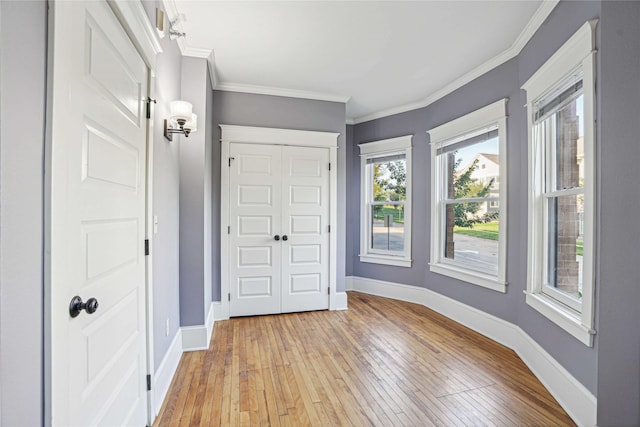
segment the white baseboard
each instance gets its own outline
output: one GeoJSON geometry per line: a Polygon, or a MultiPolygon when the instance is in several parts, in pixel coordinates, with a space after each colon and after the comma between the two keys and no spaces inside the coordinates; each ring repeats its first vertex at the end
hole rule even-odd
{"type": "Polygon", "coordinates": [[[217,301],[212,303],[213,311],[215,320],[228,320],[228,313],[223,313],[223,308],[222,303],[221,301],[217,301]]]}
{"type": "Polygon", "coordinates": [[[184,352],[193,351],[208,350],[213,330],[214,320],[214,305],[213,301],[210,305],[207,315],[205,325],[200,325],[181,327],[182,335],[182,347],[184,352]]]}
{"type": "Polygon", "coordinates": [[[348,297],[346,292],[336,292],[335,297],[335,306],[330,309],[332,310],[347,310],[348,308],[348,297]]]}
{"type": "Polygon", "coordinates": [[[153,383],[152,387],[153,393],[153,408],[155,416],[158,415],[178,366],[182,355],[182,336],[181,331],[179,328],[157,370],[153,376],[153,383]]]}
{"type": "Polygon", "coordinates": [[[214,302],[211,302],[207,313],[206,322],[207,333],[206,346],[208,348],[210,344],[213,331],[214,321],[215,321],[214,312],[214,302]]]}
{"type": "Polygon", "coordinates": [[[427,289],[419,287],[352,276],[345,278],[346,289],[399,300],[421,304],[514,350],[576,423],[580,426],[596,426],[597,398],[536,342],[518,326],[477,309],[427,289]]]}

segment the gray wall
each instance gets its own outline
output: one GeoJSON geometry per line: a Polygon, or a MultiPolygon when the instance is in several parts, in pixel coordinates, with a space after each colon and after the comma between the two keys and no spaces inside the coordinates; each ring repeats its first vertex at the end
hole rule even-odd
{"type": "MultiPolygon", "coordinates": [[[[157,102],[153,107],[153,177],[152,214],[158,217],[158,232],[151,236],[152,269],[154,369],[157,370],[179,329],[180,323],[179,294],[179,175],[179,153],[180,145],[178,140],[170,142],[163,137],[163,120],[169,116],[169,103],[181,97],[180,83],[181,79],[181,55],[176,42],[166,37],[160,40],[163,52],[156,57],[155,97],[157,102]],[[167,318],[169,322],[169,335],[164,334],[167,318]]],[[[156,8],[163,8],[160,1],[144,1],[143,5],[151,22],[155,22],[156,8]]]]}
{"type": "Polygon", "coordinates": [[[180,144],[180,312],[181,326],[204,325],[211,301],[212,277],[211,267],[212,263],[211,254],[211,156],[209,152],[211,143],[210,132],[207,128],[210,123],[208,116],[212,112],[207,110],[208,99],[213,95],[207,84],[209,78],[207,60],[200,58],[183,57],[182,62],[182,70],[181,91],[182,99],[192,103],[194,113],[198,115],[198,130],[187,137],[182,136],[173,138],[180,144]]]}
{"type": "MultiPolygon", "coordinates": [[[[345,135],[346,131],[345,118],[345,104],[341,103],[273,96],[220,91],[214,91],[213,113],[214,121],[214,186],[214,212],[220,212],[219,178],[220,174],[220,124],[293,129],[334,132],[340,132],[338,155],[338,231],[337,275],[339,279],[336,287],[338,291],[344,291],[345,254],[344,250],[346,243],[345,239],[346,171],[345,166],[346,158],[345,135]]],[[[214,289],[214,300],[220,300],[220,287],[219,282],[214,289]]],[[[219,216],[214,223],[214,230],[219,227],[219,216]]],[[[219,245],[219,235],[215,236],[214,245],[219,245]]]]}
{"type": "Polygon", "coordinates": [[[46,81],[47,8],[45,2],[24,2],[2,1],[0,5],[0,388],[0,426],[38,426],[43,420],[43,168],[45,131],[46,81]]]}
{"type": "Polygon", "coordinates": [[[638,277],[638,244],[640,237],[637,215],[640,210],[639,188],[640,174],[640,72],[640,2],[602,2],[600,61],[599,78],[601,90],[600,99],[599,153],[600,167],[600,208],[598,262],[598,288],[597,301],[599,308],[598,335],[599,339],[598,362],[598,426],[640,426],[640,316],[640,281],[638,277]]]}
{"type": "Polygon", "coordinates": [[[561,2],[552,13],[546,22],[519,55],[427,107],[356,125],[352,143],[347,152],[350,167],[348,195],[350,218],[359,223],[359,150],[356,144],[413,133],[413,188],[413,222],[412,257],[414,261],[411,268],[393,267],[359,262],[359,227],[355,225],[350,229],[348,263],[353,262],[352,275],[425,287],[520,326],[573,375],[593,393],[597,394],[597,337],[595,348],[588,348],[525,304],[523,291],[526,287],[527,239],[527,140],[525,98],[520,87],[585,21],[599,16],[600,6],[599,2],[561,2]],[[500,293],[430,272],[428,267],[430,232],[430,158],[427,130],[505,97],[509,99],[507,107],[508,119],[508,177],[507,279],[509,284],[506,294],[500,293]]]}

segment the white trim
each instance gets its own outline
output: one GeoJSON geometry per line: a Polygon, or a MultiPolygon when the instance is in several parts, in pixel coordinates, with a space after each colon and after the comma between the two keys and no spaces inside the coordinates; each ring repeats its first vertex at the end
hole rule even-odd
{"type": "Polygon", "coordinates": [[[229,318],[228,314],[225,316],[222,309],[222,305],[221,301],[214,301],[212,303],[214,318],[215,321],[228,319],[229,318]]]}
{"type": "MultiPolygon", "coordinates": [[[[221,287],[221,302],[212,303],[212,312],[217,320],[224,320],[229,318],[229,303],[228,299],[229,291],[229,237],[227,229],[230,224],[229,211],[228,207],[230,198],[229,189],[230,180],[228,162],[230,150],[230,144],[234,142],[241,143],[279,145],[328,148],[330,155],[330,162],[333,166],[329,172],[329,191],[330,203],[328,224],[337,230],[337,143],[340,133],[300,130],[229,125],[220,124],[221,132],[221,160],[220,209],[221,287]]],[[[329,310],[336,310],[341,309],[341,300],[336,291],[337,271],[337,232],[329,232],[329,310]]]]}
{"type": "MultiPolygon", "coordinates": [[[[146,181],[145,192],[146,192],[145,205],[145,239],[148,240],[150,249],[152,245],[154,233],[153,208],[153,184],[154,136],[154,119],[155,107],[150,103],[151,112],[150,117],[147,121],[146,181]]],[[[153,252],[151,249],[145,259],[145,267],[146,271],[145,278],[146,300],[145,298],[146,310],[146,322],[147,364],[146,368],[147,375],[153,375],[155,358],[154,349],[154,305],[153,293],[154,289],[153,272],[153,252]]],[[[155,391],[152,389],[147,394],[147,420],[151,426],[156,414],[153,407],[155,391]]],[[[156,78],[154,69],[148,69],[148,97],[155,99],[156,78]]]]}
{"type": "Polygon", "coordinates": [[[398,137],[359,144],[361,161],[360,170],[361,175],[360,190],[360,249],[359,260],[362,262],[403,267],[411,267],[412,263],[412,145],[413,134],[398,137]],[[400,253],[378,253],[372,249],[371,238],[371,212],[369,208],[371,204],[372,173],[367,161],[373,158],[381,157],[388,154],[401,154],[405,156],[405,166],[406,178],[405,182],[404,221],[404,251],[400,253]]]}
{"type": "Polygon", "coordinates": [[[348,297],[347,293],[343,291],[344,292],[336,292],[335,295],[335,305],[330,309],[333,310],[348,310],[348,297]]]}
{"type": "Polygon", "coordinates": [[[592,341],[595,330],[589,325],[582,324],[580,315],[574,311],[564,307],[556,301],[542,293],[535,293],[525,292],[527,304],[556,324],[560,326],[566,331],[587,346],[592,346],[592,341]]]}
{"type": "Polygon", "coordinates": [[[223,83],[219,83],[215,88],[215,90],[244,93],[268,95],[275,96],[306,99],[342,103],[347,103],[351,97],[349,96],[327,93],[309,91],[283,88],[262,86],[225,82],[223,83]]]}
{"type": "Polygon", "coordinates": [[[514,350],[576,423],[581,426],[596,426],[597,398],[523,330],[518,326],[482,311],[425,288],[352,276],[345,279],[347,289],[423,305],[469,328],[514,350]]]}
{"type": "Polygon", "coordinates": [[[184,352],[203,350],[207,350],[209,347],[213,330],[214,322],[214,303],[211,302],[208,311],[205,324],[192,326],[181,327],[182,339],[182,347],[184,352]]]}
{"type": "Polygon", "coordinates": [[[493,103],[431,129],[428,132],[430,136],[430,144],[436,145],[440,148],[449,145],[449,141],[457,142],[456,140],[468,133],[491,125],[495,125],[498,121],[506,117],[507,98],[503,98],[493,103]]]}
{"type": "Polygon", "coordinates": [[[205,325],[197,325],[195,326],[191,326],[181,327],[182,345],[184,353],[185,352],[204,350],[208,350],[208,344],[206,340],[207,334],[207,329],[205,325]]]}
{"type": "Polygon", "coordinates": [[[358,144],[361,156],[366,155],[379,155],[385,152],[390,152],[404,150],[411,147],[413,135],[402,136],[393,138],[358,144]]]}
{"type": "Polygon", "coordinates": [[[371,254],[360,254],[359,257],[360,262],[371,263],[386,265],[404,267],[411,267],[412,263],[412,259],[406,259],[403,257],[389,255],[387,256],[383,255],[371,254]]]}
{"type": "Polygon", "coordinates": [[[595,48],[595,28],[599,20],[595,19],[586,22],[523,84],[521,88],[526,91],[528,100],[535,100],[545,93],[550,87],[565,77],[567,72],[569,72],[576,68],[595,48]]]}
{"type": "Polygon", "coordinates": [[[280,145],[307,146],[312,147],[337,147],[337,139],[340,133],[273,128],[242,126],[220,124],[221,131],[221,140],[222,144],[234,142],[257,144],[280,145]]]}
{"type": "Polygon", "coordinates": [[[167,394],[172,380],[177,370],[183,352],[182,347],[182,334],[180,329],[178,329],[163,359],[152,377],[153,409],[153,413],[154,419],[159,413],[162,405],[167,394]]]}
{"type": "Polygon", "coordinates": [[[205,324],[207,331],[207,347],[208,347],[211,341],[211,336],[212,336],[215,319],[214,316],[214,302],[210,302],[208,311],[207,312],[206,322],[205,324]]]}
{"type": "Polygon", "coordinates": [[[449,265],[445,263],[441,263],[439,264],[429,264],[430,271],[484,287],[500,292],[505,293],[507,284],[504,280],[500,280],[493,276],[481,272],[477,272],[467,269],[461,268],[456,265],[449,265]]]}
{"type": "Polygon", "coordinates": [[[504,98],[477,110],[429,130],[431,151],[431,217],[430,226],[431,234],[430,257],[429,267],[430,271],[500,292],[506,293],[507,237],[507,223],[508,219],[507,204],[508,185],[507,152],[507,105],[508,99],[504,98]],[[445,242],[444,219],[444,210],[441,205],[447,198],[443,172],[446,167],[444,156],[438,155],[438,150],[461,141],[475,134],[482,129],[494,128],[497,126],[498,132],[500,165],[499,166],[500,181],[499,194],[499,214],[500,222],[498,240],[498,267],[495,275],[488,272],[479,272],[465,267],[463,263],[445,259],[442,252],[445,242]]]}
{"type": "Polygon", "coordinates": [[[559,0],[548,0],[540,2],[542,3],[511,47],[435,92],[428,96],[423,100],[387,109],[348,120],[354,124],[358,124],[377,119],[387,117],[393,115],[426,107],[486,73],[511,59],[517,56],[535,33],[541,26],[559,2],[559,0]]]}
{"type": "Polygon", "coordinates": [[[340,301],[337,296],[337,291],[336,287],[337,281],[337,246],[338,224],[338,178],[337,141],[338,135],[335,136],[334,146],[329,147],[330,165],[335,165],[329,172],[329,220],[328,225],[333,227],[334,231],[329,233],[329,310],[335,310],[340,309],[340,301]]]}
{"type": "Polygon", "coordinates": [[[596,176],[595,121],[595,30],[598,20],[591,20],[582,25],[522,86],[526,93],[527,100],[528,166],[528,231],[527,282],[526,303],[584,344],[591,347],[595,333],[595,271],[594,254],[596,229],[595,224],[596,176]],[[544,208],[546,195],[553,191],[545,191],[545,181],[546,145],[533,136],[535,102],[546,96],[580,69],[582,69],[584,121],[584,237],[582,301],[580,309],[576,311],[567,309],[565,305],[544,294],[545,239],[546,215],[544,208]]]}
{"type": "Polygon", "coordinates": [[[134,2],[126,0],[110,0],[108,3],[133,41],[147,66],[153,70],[155,67],[156,55],[163,52],[161,45],[160,40],[154,27],[151,23],[141,2],[134,2]]]}

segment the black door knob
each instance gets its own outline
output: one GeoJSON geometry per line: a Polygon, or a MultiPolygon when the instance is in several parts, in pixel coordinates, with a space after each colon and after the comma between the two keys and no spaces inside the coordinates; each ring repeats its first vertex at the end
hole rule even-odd
{"type": "Polygon", "coordinates": [[[287,241],[288,240],[288,236],[287,235],[283,235],[282,238],[283,241],[287,241]]]}
{"type": "Polygon", "coordinates": [[[98,308],[99,304],[96,298],[89,298],[86,303],[81,300],[83,299],[79,296],[74,296],[71,301],[69,307],[69,313],[72,318],[74,318],[78,316],[82,310],[86,310],[87,314],[93,314],[98,308]]]}
{"type": "Polygon", "coordinates": [[[279,241],[280,240],[280,236],[279,235],[275,235],[274,238],[275,241],[279,241]]]}

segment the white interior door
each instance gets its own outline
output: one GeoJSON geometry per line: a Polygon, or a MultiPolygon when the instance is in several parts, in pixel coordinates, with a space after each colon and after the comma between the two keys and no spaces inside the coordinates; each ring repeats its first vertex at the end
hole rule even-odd
{"type": "Polygon", "coordinates": [[[329,232],[328,228],[329,208],[329,150],[324,148],[298,147],[282,147],[282,186],[285,200],[282,206],[281,227],[287,239],[282,242],[283,253],[282,266],[283,289],[282,294],[282,312],[290,312],[329,309],[329,232]]]}
{"type": "Polygon", "coordinates": [[[230,147],[230,199],[229,262],[230,316],[241,316],[328,309],[329,240],[327,227],[329,215],[329,150],[321,148],[293,147],[273,145],[258,145],[234,143],[230,147]]]}
{"type": "Polygon", "coordinates": [[[281,313],[281,280],[280,261],[282,248],[280,238],[282,232],[280,223],[281,199],[281,151],[279,146],[241,144],[232,144],[230,150],[230,215],[231,221],[230,232],[230,288],[230,316],[239,316],[281,313]]]}
{"type": "Polygon", "coordinates": [[[53,2],[53,86],[51,112],[51,179],[50,262],[48,266],[51,280],[51,406],[52,424],[56,426],[130,425],[141,426],[146,425],[145,292],[144,240],[146,123],[144,102],[147,92],[147,68],[106,1],[78,2],[53,2]],[[97,299],[99,306],[93,315],[83,310],[76,318],[70,315],[70,300],[75,296],[97,299]]]}

